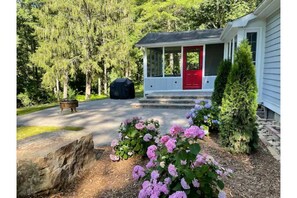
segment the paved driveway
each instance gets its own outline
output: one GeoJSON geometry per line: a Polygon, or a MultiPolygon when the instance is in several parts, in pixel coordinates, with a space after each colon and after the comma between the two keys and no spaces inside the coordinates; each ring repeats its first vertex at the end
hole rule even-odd
{"type": "Polygon", "coordinates": [[[93,133],[94,139],[94,143],[96,146],[105,145],[109,145],[112,139],[116,138],[118,134],[117,131],[121,122],[128,118],[139,116],[146,120],[151,118],[160,120],[160,127],[161,133],[166,133],[170,128],[172,124],[180,124],[187,127],[187,121],[184,115],[190,110],[176,109],[152,109],[132,108],[130,103],[136,102],[138,99],[122,100],[104,99],[106,100],[100,100],[80,103],[76,113],[71,113],[69,109],[64,110],[61,114],[59,107],[55,107],[37,112],[17,117],[17,125],[52,126],[80,126],[85,128],[82,132],[77,132],[80,136],[83,134],[93,133]]]}

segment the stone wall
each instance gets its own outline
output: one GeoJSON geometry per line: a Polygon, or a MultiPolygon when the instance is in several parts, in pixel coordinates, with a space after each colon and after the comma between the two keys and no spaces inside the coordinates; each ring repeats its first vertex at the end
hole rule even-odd
{"type": "Polygon", "coordinates": [[[54,152],[50,153],[45,157],[32,160],[24,160],[18,161],[17,166],[17,193],[18,197],[34,196],[40,194],[46,194],[57,191],[64,188],[72,182],[79,173],[90,165],[95,159],[94,145],[92,133],[88,135],[80,138],[80,139],[62,147],[54,152]]]}

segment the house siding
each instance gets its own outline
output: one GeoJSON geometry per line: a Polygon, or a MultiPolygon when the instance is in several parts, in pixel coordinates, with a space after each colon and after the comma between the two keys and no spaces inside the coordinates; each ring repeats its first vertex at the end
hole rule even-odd
{"type": "Polygon", "coordinates": [[[262,97],[263,105],[268,108],[277,113],[280,114],[280,9],[273,14],[267,18],[266,23],[265,46],[264,61],[263,76],[262,97]]]}

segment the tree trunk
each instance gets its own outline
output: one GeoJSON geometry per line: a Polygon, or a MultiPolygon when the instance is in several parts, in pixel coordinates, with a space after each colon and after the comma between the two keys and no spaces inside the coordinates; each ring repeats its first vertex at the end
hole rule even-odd
{"type": "Polygon", "coordinates": [[[55,91],[55,94],[58,100],[59,102],[60,100],[59,96],[60,90],[59,85],[59,81],[60,80],[56,79],[56,87],[54,91],[55,91]]]}
{"type": "Polygon", "coordinates": [[[107,83],[107,67],[105,63],[104,64],[104,94],[107,95],[108,93],[107,86],[108,88],[107,83]]]}
{"type": "Polygon", "coordinates": [[[69,98],[68,97],[68,72],[65,72],[65,78],[63,84],[63,99],[69,98]]]}
{"type": "Polygon", "coordinates": [[[99,76],[98,81],[98,95],[101,95],[101,78],[99,76]]]}
{"type": "Polygon", "coordinates": [[[89,100],[90,99],[91,91],[91,76],[89,71],[87,72],[86,73],[86,85],[85,96],[85,100],[89,100]]]}

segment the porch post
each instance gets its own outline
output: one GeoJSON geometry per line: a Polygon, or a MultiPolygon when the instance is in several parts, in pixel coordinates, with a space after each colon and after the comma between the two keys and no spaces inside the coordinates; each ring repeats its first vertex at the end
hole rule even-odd
{"type": "Polygon", "coordinates": [[[183,88],[183,46],[181,46],[181,54],[180,67],[181,81],[181,91],[183,88]]]}
{"type": "Polygon", "coordinates": [[[163,45],[162,50],[163,48],[162,59],[162,77],[166,76],[164,75],[165,71],[164,72],[165,62],[165,49],[163,45]]]}
{"type": "Polygon", "coordinates": [[[146,89],[145,90],[146,85],[145,87],[147,75],[147,49],[145,48],[143,48],[143,76],[144,78],[143,82],[144,96],[142,97],[145,97],[146,89]]]}

